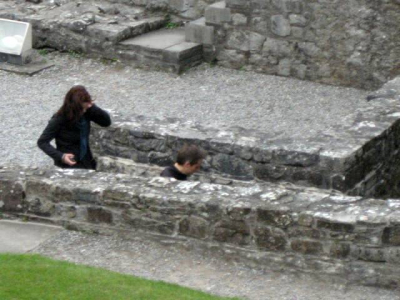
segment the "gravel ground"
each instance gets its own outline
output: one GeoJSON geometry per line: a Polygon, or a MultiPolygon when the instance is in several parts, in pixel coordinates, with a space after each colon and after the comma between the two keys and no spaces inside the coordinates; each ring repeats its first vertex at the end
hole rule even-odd
{"type": "Polygon", "coordinates": [[[346,299],[353,300],[400,300],[399,292],[368,287],[348,286],[318,282],[309,278],[273,272],[265,272],[249,269],[237,263],[227,262],[217,257],[204,257],[192,251],[187,251],[181,248],[166,246],[141,237],[130,240],[107,236],[89,235],[77,232],[63,231],[56,236],[48,240],[32,252],[63,260],[104,268],[118,272],[144,277],[149,279],[165,281],[223,296],[237,296],[244,299],[263,300],[338,300],[346,299]]]}
{"type": "Polygon", "coordinates": [[[72,55],[55,52],[48,55],[48,59],[57,65],[32,77],[18,75],[0,71],[0,119],[2,131],[0,139],[2,162],[18,162],[23,165],[46,165],[52,162],[36,148],[36,141],[51,116],[61,106],[64,95],[73,84],[84,84],[101,107],[116,110],[128,115],[133,113],[151,116],[167,116],[190,119],[205,125],[222,128],[236,126],[270,132],[275,136],[304,138],[315,135],[346,120],[350,122],[349,114],[370,104],[364,100],[368,92],[354,89],[329,86],[291,79],[214,67],[204,64],[180,76],[166,73],[142,70],[116,63],[105,63],[97,59],[77,58],[72,55]]]}

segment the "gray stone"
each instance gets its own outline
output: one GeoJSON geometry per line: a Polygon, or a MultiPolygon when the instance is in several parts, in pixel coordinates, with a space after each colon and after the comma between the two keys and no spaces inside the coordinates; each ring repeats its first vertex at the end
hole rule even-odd
{"type": "Polygon", "coordinates": [[[245,15],[241,14],[233,14],[232,17],[232,21],[233,25],[237,26],[246,25],[247,23],[247,17],[245,15]]]}
{"type": "Polygon", "coordinates": [[[254,32],[251,32],[249,36],[249,50],[252,51],[257,51],[257,52],[261,51],[261,50],[266,39],[265,36],[262,35],[254,32]]]}
{"type": "Polygon", "coordinates": [[[230,9],[225,7],[227,6],[226,5],[224,1],[223,1],[212,4],[205,9],[205,14],[206,24],[213,24],[220,25],[226,22],[230,22],[231,20],[231,16],[230,9]]]}
{"type": "Polygon", "coordinates": [[[278,75],[285,76],[290,76],[291,72],[291,63],[290,59],[283,59],[279,61],[278,70],[278,75]]]}
{"type": "Polygon", "coordinates": [[[282,15],[275,15],[271,17],[271,31],[275,34],[282,37],[289,36],[291,32],[290,22],[282,15]]]}
{"type": "Polygon", "coordinates": [[[281,230],[269,228],[269,227],[260,226],[256,228],[255,233],[256,239],[256,243],[259,249],[271,250],[276,251],[281,251],[285,250],[287,243],[287,239],[284,234],[281,230]]]}
{"type": "Polygon", "coordinates": [[[244,51],[249,51],[250,49],[250,36],[249,32],[243,31],[233,31],[229,36],[228,38],[227,45],[229,48],[244,51]]]}
{"type": "Polygon", "coordinates": [[[290,14],[289,16],[289,20],[291,25],[303,27],[306,26],[307,21],[306,20],[302,15],[290,14]]]}
{"type": "Polygon", "coordinates": [[[185,34],[186,40],[187,42],[191,42],[203,44],[213,44],[214,42],[214,28],[211,26],[206,26],[205,23],[205,18],[202,18],[195,21],[190,22],[185,25],[185,34]]]}
{"type": "Polygon", "coordinates": [[[292,48],[289,42],[271,38],[268,38],[265,42],[262,49],[263,54],[267,54],[265,55],[271,54],[277,57],[285,57],[290,55],[292,50],[292,48]]]}

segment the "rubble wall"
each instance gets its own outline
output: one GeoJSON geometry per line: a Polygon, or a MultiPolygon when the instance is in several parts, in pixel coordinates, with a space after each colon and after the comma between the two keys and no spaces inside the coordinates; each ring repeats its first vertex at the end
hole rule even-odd
{"type": "Polygon", "coordinates": [[[349,282],[395,288],[400,286],[400,229],[399,200],[380,200],[346,196],[335,192],[297,187],[289,184],[254,184],[250,186],[232,186],[195,182],[179,182],[160,177],[148,178],[81,170],[15,170],[3,168],[0,172],[0,213],[22,218],[64,225],[67,229],[88,230],[92,232],[139,231],[155,233],[177,239],[193,239],[220,249],[228,249],[246,261],[267,269],[299,271],[320,275],[328,275],[349,282]]]}
{"type": "Polygon", "coordinates": [[[215,44],[207,50],[211,52],[216,51],[216,58],[221,65],[239,69],[252,70],[264,73],[292,77],[336,85],[349,86],[365,89],[375,89],[391,78],[400,73],[400,3],[395,0],[382,1],[362,0],[349,1],[343,0],[324,1],[304,0],[226,0],[226,9],[213,9],[214,21],[207,20],[207,24],[215,27],[215,44]],[[229,18],[224,17],[228,14],[229,18]]]}
{"type": "Polygon", "coordinates": [[[206,150],[208,155],[202,167],[207,174],[218,174],[226,178],[233,178],[241,180],[259,180],[273,182],[285,181],[304,186],[312,186],[325,189],[335,189],[348,194],[382,198],[399,197],[400,193],[399,179],[400,175],[399,161],[400,157],[399,149],[400,124],[397,120],[397,114],[392,115],[391,110],[385,109],[384,117],[375,108],[359,118],[357,124],[350,124],[345,132],[337,132],[338,139],[328,135],[324,138],[319,136],[314,140],[308,139],[304,143],[290,139],[275,141],[259,131],[236,128],[222,130],[206,127],[184,120],[167,118],[163,119],[148,118],[141,116],[124,117],[113,114],[113,125],[109,128],[94,127],[92,131],[92,146],[95,153],[101,156],[111,156],[129,159],[141,163],[165,166],[172,164],[177,151],[186,143],[196,144],[206,150]]]}

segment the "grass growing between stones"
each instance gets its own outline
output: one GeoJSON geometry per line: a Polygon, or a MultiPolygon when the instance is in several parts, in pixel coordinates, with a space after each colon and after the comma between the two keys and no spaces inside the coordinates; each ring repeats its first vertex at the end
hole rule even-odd
{"type": "Polygon", "coordinates": [[[75,299],[96,300],[109,299],[116,300],[120,299],[155,300],[161,299],[166,300],[209,300],[234,299],[213,296],[197,291],[158,281],[152,281],[91,267],[77,265],[61,261],[57,261],[36,255],[24,255],[0,254],[0,299],[10,299],[27,300],[38,299],[42,300],[65,299],[71,300],[75,299]]]}

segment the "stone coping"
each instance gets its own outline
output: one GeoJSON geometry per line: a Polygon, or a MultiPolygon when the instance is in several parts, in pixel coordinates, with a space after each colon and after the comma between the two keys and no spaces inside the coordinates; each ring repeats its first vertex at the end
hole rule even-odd
{"type": "MultiPolygon", "coordinates": [[[[281,180],[324,188],[331,188],[357,195],[376,196],[377,190],[385,188],[384,180],[390,185],[399,170],[393,170],[393,162],[397,158],[398,136],[400,129],[398,120],[399,116],[400,102],[393,98],[374,101],[369,108],[354,112],[358,116],[348,117],[355,122],[346,124],[346,119],[342,125],[327,131],[324,135],[306,139],[274,138],[263,132],[239,127],[223,128],[219,129],[205,126],[192,121],[175,118],[154,118],[138,115],[128,117],[116,112],[112,112],[113,125],[109,128],[95,128],[93,136],[94,149],[101,155],[119,156],[144,163],[154,163],[163,165],[171,163],[178,147],[184,143],[194,143],[204,148],[212,157],[205,169],[217,170],[217,172],[242,179],[252,179],[256,178],[269,181],[277,181],[281,180]],[[148,152],[162,153],[163,157],[152,160],[148,152]]],[[[382,192],[381,196],[397,196],[397,193],[382,192]]]]}

